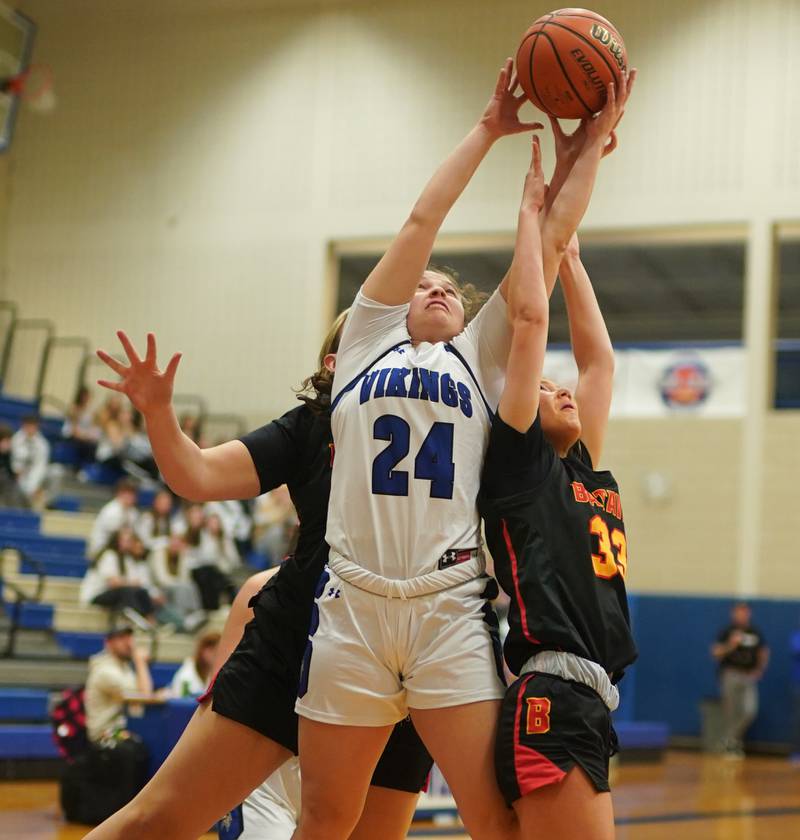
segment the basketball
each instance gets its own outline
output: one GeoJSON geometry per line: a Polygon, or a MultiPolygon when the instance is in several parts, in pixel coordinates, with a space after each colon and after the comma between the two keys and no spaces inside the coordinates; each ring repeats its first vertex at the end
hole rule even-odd
{"type": "Polygon", "coordinates": [[[626,48],[619,32],[608,20],[589,10],[578,8],[566,8],[549,13],[536,20],[524,35],[516,55],[516,69],[523,91],[535,106],[550,115],[558,118],[577,119],[589,117],[601,110],[606,101],[608,84],[614,81],[618,91],[628,71],[626,48]]]}

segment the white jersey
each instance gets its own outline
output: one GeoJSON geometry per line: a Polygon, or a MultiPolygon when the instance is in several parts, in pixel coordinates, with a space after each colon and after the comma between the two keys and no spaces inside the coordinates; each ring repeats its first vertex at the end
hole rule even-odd
{"type": "Polygon", "coordinates": [[[482,573],[482,551],[468,552],[482,545],[476,500],[492,416],[500,397],[510,342],[505,302],[497,291],[474,320],[453,341],[412,345],[406,323],[409,305],[387,306],[371,301],[359,291],[342,332],[332,392],[332,427],[335,451],[326,540],[331,548],[330,565],[341,577],[378,594],[408,597],[442,589],[482,573]]]}

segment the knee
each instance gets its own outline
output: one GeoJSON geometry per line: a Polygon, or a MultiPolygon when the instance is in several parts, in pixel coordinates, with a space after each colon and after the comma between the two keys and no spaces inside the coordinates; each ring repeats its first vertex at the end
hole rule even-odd
{"type": "Polygon", "coordinates": [[[317,840],[346,840],[350,835],[357,824],[360,814],[360,805],[345,801],[343,798],[307,796],[303,790],[301,814],[298,823],[298,832],[296,837],[317,840]]]}
{"type": "Polygon", "coordinates": [[[511,808],[489,814],[484,814],[476,821],[472,821],[469,827],[470,835],[476,840],[509,840],[519,837],[519,821],[511,808]]]}

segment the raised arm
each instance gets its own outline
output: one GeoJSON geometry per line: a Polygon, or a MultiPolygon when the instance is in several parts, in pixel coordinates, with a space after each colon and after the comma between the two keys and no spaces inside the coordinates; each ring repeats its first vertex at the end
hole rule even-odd
{"type": "Polygon", "coordinates": [[[615,130],[623,115],[638,72],[634,68],[618,93],[613,83],[609,85],[607,101],[603,110],[592,118],[583,121],[575,134],[566,135],[556,120],[551,120],[555,138],[557,162],[547,199],[548,206],[542,230],[543,260],[546,284],[549,292],[553,289],[561,260],[588,207],[601,159],[616,149],[617,141],[615,130]]]}
{"type": "Polygon", "coordinates": [[[588,274],[580,259],[578,236],[574,234],[564,254],[559,273],[567,310],[572,348],[579,374],[575,396],[582,427],[581,438],[586,445],[595,465],[600,463],[607,426],[612,396],[614,372],[614,352],[608,332],[588,274]]]}
{"type": "Polygon", "coordinates": [[[538,123],[522,123],[517,114],[526,100],[524,94],[516,95],[517,80],[512,71],[513,62],[509,57],[500,73],[494,93],[481,119],[438,169],[423,190],[403,227],[364,284],[364,294],[369,298],[385,305],[401,305],[410,300],[430,259],[436,236],[448,213],[469,182],[494,142],[502,136],[528,131],[543,127],[538,123]]]}
{"type": "Polygon", "coordinates": [[[241,441],[232,441],[207,449],[202,449],[181,430],[172,403],[173,384],[181,355],[174,354],[163,373],[157,366],[155,337],[148,333],[146,357],[141,360],[129,338],[122,330],[118,334],[130,364],[124,365],[102,350],[97,351],[98,357],[122,378],[118,383],[99,379],[98,385],[126,395],[144,417],[155,460],[167,484],[176,495],[194,502],[252,498],[260,493],[260,481],[248,450],[241,441]]]}
{"type": "Polygon", "coordinates": [[[539,214],[544,202],[545,194],[539,138],[534,136],[531,165],[526,178],[519,215],[514,256],[508,278],[508,316],[512,326],[512,339],[506,371],[506,381],[499,405],[499,413],[504,422],[520,432],[525,433],[535,420],[539,405],[539,390],[547,340],[549,303],[544,281],[541,240],[539,226],[539,214]]]}

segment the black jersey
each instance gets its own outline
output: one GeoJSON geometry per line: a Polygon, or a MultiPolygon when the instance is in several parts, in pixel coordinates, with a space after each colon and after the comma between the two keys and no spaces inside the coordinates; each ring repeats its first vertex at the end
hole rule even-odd
{"type": "Polygon", "coordinates": [[[317,414],[304,404],[292,409],[281,417],[241,438],[250,453],[259,478],[261,492],[265,493],[285,483],[297,512],[300,525],[295,551],[282,564],[277,574],[270,579],[253,604],[256,620],[272,645],[283,644],[288,659],[294,659],[305,647],[316,585],[327,560],[327,547],[324,543],[332,466],[332,439],[329,413],[317,414]]]}
{"type": "Polygon", "coordinates": [[[509,630],[504,649],[509,668],[517,675],[526,661],[540,650],[563,650],[598,663],[617,681],[637,654],[631,633],[624,580],[627,563],[627,548],[619,490],[611,472],[593,470],[591,458],[580,443],[562,460],[543,434],[539,417],[524,435],[505,424],[498,414],[494,418],[483,473],[479,505],[485,523],[487,540],[499,582],[510,597],[509,630]]]}

